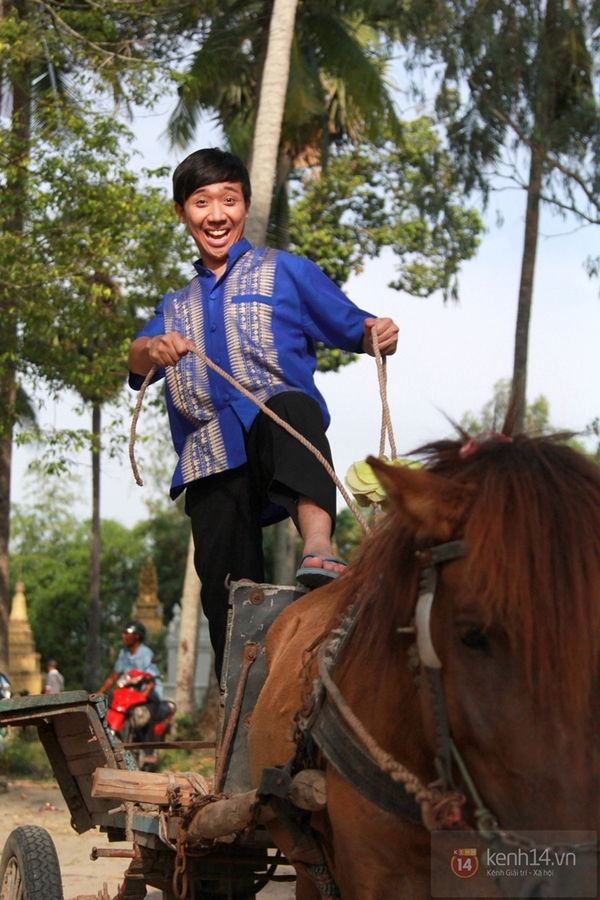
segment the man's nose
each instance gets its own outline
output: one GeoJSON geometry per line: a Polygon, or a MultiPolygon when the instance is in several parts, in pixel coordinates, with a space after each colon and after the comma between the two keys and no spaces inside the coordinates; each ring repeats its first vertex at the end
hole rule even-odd
{"type": "Polygon", "coordinates": [[[210,205],[208,213],[208,217],[210,222],[223,222],[226,218],[226,214],[225,209],[220,202],[216,201],[210,205]]]}

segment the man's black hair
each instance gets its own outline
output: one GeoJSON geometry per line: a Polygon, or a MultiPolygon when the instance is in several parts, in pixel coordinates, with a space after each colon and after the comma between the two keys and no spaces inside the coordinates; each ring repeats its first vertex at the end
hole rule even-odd
{"type": "Polygon", "coordinates": [[[182,207],[186,200],[199,188],[207,185],[225,182],[234,183],[241,183],[244,200],[247,204],[251,197],[251,189],[250,180],[247,168],[240,158],[231,153],[215,148],[204,148],[196,151],[189,155],[178,165],[173,174],[173,200],[182,207]]]}

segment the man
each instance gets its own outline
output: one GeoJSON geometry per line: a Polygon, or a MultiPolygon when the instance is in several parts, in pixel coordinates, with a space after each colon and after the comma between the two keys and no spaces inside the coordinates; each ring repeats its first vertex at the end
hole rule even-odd
{"type": "Polygon", "coordinates": [[[305,543],[297,579],[303,584],[315,587],[338,575],[346,565],[333,557],[331,542],[336,515],[335,486],[316,457],[191,352],[196,346],[332,460],[325,432],[330,420],[327,407],[314,382],[316,340],[344,350],[374,352],[371,330],[376,327],[382,354],[395,352],[398,329],[391,319],[377,319],[355,306],[311,261],[269,248],[253,248],[243,235],[252,191],[246,166],[237,157],[212,148],[191,153],[175,170],[173,178],[175,210],[196,243],[201,257],[195,264],[197,276],[181,290],[165,296],[152,318],[132,341],[129,355],[130,385],[137,389],[154,364],[160,367],[155,378],[166,376],[166,393],[172,436],[179,458],[170,490],[173,499],[186,488],[186,511],[191,516],[196,568],[202,584],[202,601],[220,674],[227,620],[228,580],[264,581],[261,527],[291,515],[305,543]]]}
{"type": "Polygon", "coordinates": [[[43,692],[45,694],[58,694],[64,690],[64,678],[57,668],[57,664],[55,660],[48,660],[46,665],[47,669],[47,674],[45,680],[43,692]]]}
{"type": "Polygon", "coordinates": [[[119,652],[113,670],[107,677],[98,692],[102,694],[108,691],[117,681],[122,674],[132,669],[136,669],[146,673],[152,677],[143,690],[149,701],[149,705],[157,704],[162,696],[162,685],[158,668],[153,662],[153,651],[143,643],[146,633],[146,628],[141,621],[131,619],[124,623],[121,636],[124,645],[119,652]]]}

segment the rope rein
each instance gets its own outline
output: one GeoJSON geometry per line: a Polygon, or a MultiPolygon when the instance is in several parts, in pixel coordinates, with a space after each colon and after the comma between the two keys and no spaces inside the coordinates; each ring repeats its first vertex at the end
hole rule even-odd
{"type": "Polygon", "coordinates": [[[371,329],[372,336],[382,409],[382,419],[379,452],[379,458],[383,457],[385,453],[385,448],[386,432],[389,439],[391,455],[392,460],[397,457],[397,453],[387,396],[387,359],[380,354],[378,338],[376,329],[371,329]]]}
{"type": "Polygon", "coordinates": [[[372,756],[379,768],[390,776],[394,781],[402,784],[407,792],[414,795],[421,808],[424,824],[430,831],[439,828],[468,828],[464,822],[462,814],[462,807],[466,799],[459,791],[443,791],[436,784],[426,785],[419,777],[380,746],[353,711],[332,679],[328,667],[328,655],[331,638],[321,646],[318,655],[318,673],[324,688],[330,700],[346,724],[372,756]]]}
{"type": "MultiPolygon", "coordinates": [[[[215,363],[199,349],[190,346],[190,350],[209,367],[222,377],[238,391],[257,405],[259,409],[295,438],[312,453],[324,467],[340,491],[344,499],[367,535],[372,531],[327,459],[308,440],[251,393],[232,376],[215,363]]],[[[393,459],[397,455],[387,397],[387,377],[386,358],[381,356],[376,329],[371,330],[382,406],[382,420],[379,456],[384,456],[386,433],[388,435],[393,459]]],[[[139,486],[144,486],[135,457],[135,446],[137,423],[146,390],[159,367],[155,363],[146,376],[139,391],[132,418],[129,445],[129,456],[135,480],[139,486]]]]}

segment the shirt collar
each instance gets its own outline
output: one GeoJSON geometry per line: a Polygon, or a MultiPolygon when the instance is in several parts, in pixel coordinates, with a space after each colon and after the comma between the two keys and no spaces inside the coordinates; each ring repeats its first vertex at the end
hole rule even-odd
{"type": "MultiPolygon", "coordinates": [[[[251,244],[244,236],[241,239],[232,245],[228,254],[226,270],[224,274],[225,276],[240,256],[252,248],[251,244]]],[[[211,270],[207,269],[203,264],[201,258],[194,263],[194,267],[199,275],[204,276],[213,274],[211,270]]]]}

